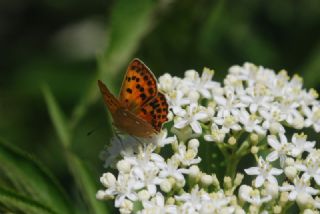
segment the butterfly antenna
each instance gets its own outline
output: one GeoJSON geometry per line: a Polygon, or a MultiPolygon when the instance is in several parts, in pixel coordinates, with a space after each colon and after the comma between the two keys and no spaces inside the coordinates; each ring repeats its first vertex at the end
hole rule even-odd
{"type": "Polygon", "coordinates": [[[89,136],[96,132],[98,130],[104,127],[106,125],[104,124],[100,124],[100,125],[96,127],[88,132],[87,131],[87,136],[89,136]]]}

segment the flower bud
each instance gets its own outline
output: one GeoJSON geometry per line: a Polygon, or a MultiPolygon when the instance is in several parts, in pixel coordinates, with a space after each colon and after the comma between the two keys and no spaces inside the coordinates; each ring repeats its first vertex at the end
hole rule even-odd
{"type": "Polygon", "coordinates": [[[252,187],[251,187],[247,185],[241,185],[238,192],[238,196],[241,201],[246,201],[246,196],[250,195],[250,194],[252,191],[253,190],[252,187]]]}
{"type": "Polygon", "coordinates": [[[279,132],[283,131],[283,127],[278,123],[273,123],[271,124],[269,129],[271,134],[273,135],[277,135],[279,132]]]}
{"type": "Polygon", "coordinates": [[[225,176],[224,179],[224,188],[227,190],[232,188],[232,181],[230,177],[229,176],[225,176]]]}
{"type": "Polygon", "coordinates": [[[234,184],[235,186],[239,186],[241,183],[244,177],[244,175],[240,173],[237,173],[235,179],[234,180],[234,184]]]}
{"type": "Polygon", "coordinates": [[[255,206],[257,205],[250,205],[249,208],[249,213],[259,213],[259,209],[260,207],[255,206]]]}
{"type": "Polygon", "coordinates": [[[166,204],[171,205],[175,204],[175,199],[173,197],[169,197],[166,202],[166,204]]]}
{"type": "Polygon", "coordinates": [[[96,198],[99,200],[101,200],[105,199],[105,194],[106,196],[105,191],[101,190],[100,190],[96,193],[96,198]]]}
{"type": "Polygon", "coordinates": [[[255,146],[252,146],[251,149],[251,153],[253,154],[257,154],[259,150],[259,147],[255,146]]]}
{"type": "Polygon", "coordinates": [[[102,177],[100,178],[100,182],[107,188],[111,187],[109,186],[114,186],[116,182],[116,180],[115,176],[111,173],[107,172],[109,173],[104,173],[102,177]]]}
{"type": "Polygon", "coordinates": [[[318,212],[316,212],[310,209],[305,209],[303,212],[303,214],[318,214],[318,212]]]}
{"type": "Polygon", "coordinates": [[[216,178],[216,174],[214,174],[212,175],[213,181],[212,183],[214,187],[219,188],[220,188],[220,183],[217,177],[216,178]]]}
{"type": "Polygon", "coordinates": [[[245,211],[240,207],[236,207],[235,212],[235,214],[245,214],[245,211]]]}
{"type": "Polygon", "coordinates": [[[198,175],[199,177],[201,173],[199,167],[196,165],[192,165],[189,169],[189,176],[192,178],[198,178],[198,175]]]}
{"type": "Polygon", "coordinates": [[[280,205],[285,205],[288,201],[288,192],[281,192],[280,197],[280,205]]]}
{"type": "Polygon", "coordinates": [[[130,172],[131,166],[131,165],[128,161],[124,160],[120,160],[119,162],[118,160],[117,166],[117,170],[118,168],[119,172],[128,173],[130,172]]]}
{"type": "Polygon", "coordinates": [[[253,133],[251,134],[250,135],[250,140],[252,144],[252,145],[256,145],[257,144],[259,140],[259,136],[257,134],[253,133]]]}
{"type": "Polygon", "coordinates": [[[277,205],[273,207],[273,213],[278,214],[280,214],[282,210],[282,207],[278,205],[277,205]]]}
{"type": "Polygon", "coordinates": [[[172,187],[172,185],[170,181],[166,179],[160,184],[160,188],[163,192],[167,193],[171,191],[172,187]]]}
{"type": "Polygon", "coordinates": [[[232,136],[228,139],[228,144],[233,145],[235,145],[237,142],[236,138],[232,136]]]}
{"type": "Polygon", "coordinates": [[[210,186],[208,185],[212,184],[213,180],[212,176],[207,174],[202,173],[204,174],[201,176],[201,183],[205,186],[210,186]]]}
{"type": "Polygon", "coordinates": [[[295,162],[293,158],[286,158],[285,162],[287,166],[290,166],[294,164],[295,162]]]}
{"type": "Polygon", "coordinates": [[[310,194],[305,193],[301,193],[297,195],[296,201],[300,209],[303,210],[308,208],[312,208],[314,203],[314,200],[310,194]]]}
{"type": "Polygon", "coordinates": [[[277,183],[273,183],[271,184],[270,182],[266,182],[265,185],[265,189],[266,195],[270,195],[273,199],[277,198],[279,193],[279,188],[277,183]]]}
{"type": "Polygon", "coordinates": [[[132,213],[133,209],[133,203],[129,200],[125,199],[121,205],[120,206],[120,213],[128,214],[132,213]]]}
{"type": "Polygon", "coordinates": [[[176,187],[180,188],[184,187],[185,183],[185,180],[183,179],[179,180],[177,180],[176,183],[176,187]]]}
{"type": "Polygon", "coordinates": [[[149,199],[150,197],[150,193],[146,190],[144,189],[138,192],[138,197],[141,201],[145,201],[149,199]]]}
{"type": "Polygon", "coordinates": [[[296,177],[297,173],[297,169],[293,166],[287,166],[284,171],[286,176],[291,180],[292,180],[296,177]]]}
{"type": "Polygon", "coordinates": [[[197,139],[191,139],[188,144],[188,147],[189,149],[198,150],[199,144],[199,140],[197,139]]]}
{"type": "Polygon", "coordinates": [[[196,91],[192,90],[194,91],[190,91],[188,95],[189,99],[196,102],[199,100],[200,96],[200,94],[196,91]]]}

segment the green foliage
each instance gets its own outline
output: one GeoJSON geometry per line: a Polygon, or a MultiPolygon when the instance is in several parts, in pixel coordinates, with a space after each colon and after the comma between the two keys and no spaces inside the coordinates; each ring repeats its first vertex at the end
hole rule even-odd
{"type": "Polygon", "coordinates": [[[31,156],[16,148],[12,145],[2,140],[0,142],[0,161],[1,163],[0,168],[5,174],[13,185],[13,186],[20,194],[24,194],[26,196],[19,195],[5,190],[1,190],[0,202],[6,204],[10,198],[14,198],[16,202],[12,201],[11,205],[18,204],[17,209],[26,206],[31,208],[34,204],[36,209],[45,209],[48,211],[59,213],[71,213],[71,209],[70,202],[62,188],[48,170],[31,156]],[[29,197],[29,201],[25,199],[29,197]]]}
{"type": "Polygon", "coordinates": [[[34,214],[40,213],[49,214],[58,213],[56,212],[55,212],[51,209],[45,206],[37,201],[31,199],[25,196],[23,196],[18,193],[17,193],[0,188],[0,200],[2,204],[2,206],[7,208],[8,210],[21,211],[19,212],[32,213],[30,214],[36,213],[34,214]]]}

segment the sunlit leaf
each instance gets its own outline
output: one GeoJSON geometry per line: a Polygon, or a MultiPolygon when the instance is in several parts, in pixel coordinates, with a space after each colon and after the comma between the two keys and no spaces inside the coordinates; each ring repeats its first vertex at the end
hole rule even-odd
{"type": "Polygon", "coordinates": [[[70,131],[62,112],[48,86],[44,85],[42,89],[43,89],[43,92],[47,106],[49,113],[50,116],[59,138],[64,145],[64,146],[68,147],[70,143],[70,131]]]}

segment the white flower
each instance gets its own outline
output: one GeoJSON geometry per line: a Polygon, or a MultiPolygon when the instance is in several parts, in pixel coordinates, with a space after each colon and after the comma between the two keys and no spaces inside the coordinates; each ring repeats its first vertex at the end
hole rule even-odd
{"type": "MultiPolygon", "coordinates": [[[[303,118],[300,113],[299,113],[297,109],[299,106],[300,105],[296,102],[293,102],[290,100],[285,96],[283,96],[283,100],[280,102],[278,106],[280,110],[285,116],[285,120],[291,125],[293,125],[295,120],[298,118],[303,118]]],[[[301,123],[302,127],[303,127],[304,123],[301,123]]]]}
{"type": "Polygon", "coordinates": [[[224,128],[220,129],[215,123],[212,123],[211,130],[211,134],[208,134],[204,135],[204,139],[207,141],[212,142],[223,142],[226,134],[228,133],[228,130],[226,129],[222,129],[224,128]]]}
{"type": "Polygon", "coordinates": [[[138,212],[138,213],[143,214],[176,214],[177,212],[177,207],[174,205],[166,205],[164,196],[159,192],[157,192],[157,194],[151,200],[142,202],[144,209],[138,212]]]}
{"type": "Polygon", "coordinates": [[[267,132],[266,131],[262,126],[261,124],[262,118],[255,114],[249,114],[245,109],[241,109],[238,114],[239,118],[239,120],[243,125],[246,131],[252,133],[250,132],[255,132],[258,134],[263,135],[267,132]]]}
{"type": "Polygon", "coordinates": [[[205,191],[201,189],[199,191],[199,188],[197,184],[191,191],[191,193],[185,193],[179,196],[175,196],[176,200],[184,202],[185,206],[187,206],[191,208],[193,210],[198,211],[201,209],[203,200],[204,201],[209,201],[210,199],[209,195],[205,191]]]}
{"type": "Polygon", "coordinates": [[[174,127],[180,129],[181,129],[189,125],[190,125],[194,132],[200,134],[202,133],[202,130],[199,120],[203,120],[208,119],[208,116],[206,112],[198,107],[197,104],[193,103],[188,106],[187,109],[187,113],[182,117],[178,117],[178,119],[173,122],[175,122],[174,127]]]}
{"type": "Polygon", "coordinates": [[[179,144],[177,153],[175,154],[175,158],[177,158],[182,164],[182,165],[186,166],[190,166],[191,165],[200,163],[201,159],[200,157],[197,157],[197,150],[193,149],[189,149],[187,150],[186,146],[183,144],[179,144]]]}
{"type": "Polygon", "coordinates": [[[293,146],[293,145],[288,143],[287,140],[286,136],[282,134],[279,135],[280,139],[280,143],[278,140],[276,136],[272,135],[268,136],[267,141],[268,139],[268,143],[273,149],[273,151],[266,157],[267,161],[271,161],[270,162],[277,160],[279,157],[280,159],[280,166],[283,167],[286,159],[293,146]]]}
{"type": "MultiPolygon", "coordinates": [[[[140,182],[143,184],[143,187],[147,188],[148,191],[151,196],[153,196],[156,192],[156,185],[159,185],[162,181],[164,179],[159,178],[158,175],[159,169],[155,167],[152,169],[144,170],[146,169],[136,167],[132,172],[132,173],[140,187],[141,188],[142,188],[140,182]]],[[[135,188],[138,189],[140,188],[135,188]]]]}
{"type": "Polygon", "coordinates": [[[307,118],[305,120],[305,125],[306,127],[313,126],[313,127],[316,132],[319,132],[320,130],[320,108],[318,102],[317,105],[312,106],[312,109],[308,108],[309,107],[304,107],[303,109],[305,114],[307,118]]]}
{"type": "Polygon", "coordinates": [[[246,107],[246,105],[240,102],[239,98],[237,97],[235,93],[234,88],[228,87],[226,87],[224,88],[225,92],[224,96],[220,95],[218,95],[214,96],[214,100],[216,101],[218,105],[217,106],[218,111],[217,116],[220,117],[224,117],[229,116],[235,113],[235,111],[239,109],[240,108],[246,107]]]}
{"type": "Polygon", "coordinates": [[[296,167],[299,171],[303,171],[302,178],[308,180],[313,177],[315,181],[319,186],[320,184],[320,161],[319,157],[316,152],[311,152],[303,163],[298,163],[295,165],[296,167]]]}
{"type": "Polygon", "coordinates": [[[141,151],[133,156],[125,156],[124,159],[125,160],[132,165],[132,170],[134,170],[136,168],[138,168],[146,170],[152,169],[159,166],[159,165],[164,164],[164,159],[159,155],[147,149],[143,151],[141,151]]]}
{"type": "Polygon", "coordinates": [[[278,175],[282,174],[283,170],[282,169],[272,168],[272,166],[268,163],[270,162],[265,162],[262,157],[259,157],[258,165],[260,166],[256,167],[251,167],[247,169],[245,169],[245,172],[249,175],[257,175],[255,182],[255,186],[257,187],[261,187],[267,179],[271,184],[278,184],[278,182],[274,175],[278,175]]]}
{"type": "Polygon", "coordinates": [[[140,187],[136,180],[133,179],[133,178],[126,174],[119,174],[118,177],[117,181],[111,185],[109,184],[108,188],[103,192],[99,190],[99,196],[101,197],[103,193],[103,198],[109,198],[115,196],[115,206],[118,207],[123,203],[126,198],[130,199],[131,201],[135,201],[138,199],[135,187],[138,188],[140,187]]]}
{"type": "Polygon", "coordinates": [[[281,134],[285,133],[285,130],[282,124],[280,123],[283,122],[285,119],[285,115],[281,112],[276,103],[273,104],[269,106],[271,107],[265,109],[261,109],[259,112],[263,119],[262,127],[265,129],[269,129],[271,133],[281,133],[281,134]]]}
{"type": "Polygon", "coordinates": [[[314,201],[314,204],[315,208],[320,209],[320,198],[318,197],[316,197],[314,201]]]}
{"type": "Polygon", "coordinates": [[[181,168],[179,168],[179,160],[176,159],[174,155],[172,158],[167,160],[167,164],[164,165],[161,169],[160,174],[159,172],[159,177],[164,178],[170,177],[170,176],[178,180],[184,180],[184,177],[182,173],[188,173],[188,170],[181,168]]]}
{"type": "Polygon", "coordinates": [[[177,137],[175,135],[171,137],[167,137],[168,133],[167,129],[162,129],[160,133],[155,136],[156,139],[154,139],[157,145],[157,146],[162,147],[163,147],[168,144],[173,144],[171,143],[177,142],[177,137]]]}
{"type": "Polygon", "coordinates": [[[133,209],[133,203],[129,200],[125,199],[120,205],[119,208],[120,208],[119,210],[121,214],[128,214],[132,213],[133,209]]]}
{"type": "Polygon", "coordinates": [[[279,188],[281,192],[282,191],[290,191],[288,198],[292,201],[297,199],[297,195],[304,193],[310,195],[315,195],[320,191],[310,187],[310,183],[306,180],[302,178],[296,178],[293,180],[293,184],[295,185],[285,184],[279,188]]]}
{"type": "Polygon", "coordinates": [[[269,201],[273,198],[272,197],[271,195],[261,196],[261,194],[259,190],[257,189],[253,190],[250,186],[245,185],[241,185],[239,191],[239,197],[243,200],[249,202],[249,203],[254,205],[259,206],[264,203],[269,201]]]}
{"type": "Polygon", "coordinates": [[[217,124],[218,125],[222,126],[221,130],[222,128],[226,134],[230,132],[230,130],[237,131],[241,130],[241,126],[238,123],[238,121],[234,116],[230,115],[231,116],[221,117],[217,117],[213,118],[213,122],[217,124]]]}
{"type": "Polygon", "coordinates": [[[270,93],[265,85],[261,84],[256,84],[255,86],[247,88],[246,90],[246,94],[243,94],[240,98],[241,101],[248,106],[251,113],[255,113],[259,110],[264,109],[268,109],[270,106],[274,98],[271,95],[270,97],[270,93]]]}
{"type": "Polygon", "coordinates": [[[292,156],[296,157],[303,153],[305,151],[309,152],[313,149],[315,145],[315,141],[306,141],[307,137],[306,135],[302,133],[303,134],[294,134],[292,138],[292,144],[295,146],[292,149],[292,156]]]}
{"type": "Polygon", "coordinates": [[[182,116],[186,113],[184,109],[182,107],[186,105],[191,103],[191,100],[188,98],[184,97],[184,93],[182,91],[178,90],[174,91],[172,91],[169,95],[169,100],[168,98],[169,105],[175,115],[182,116]]]}
{"type": "Polygon", "coordinates": [[[203,200],[202,203],[200,211],[201,214],[224,213],[222,214],[225,214],[234,213],[235,209],[233,206],[228,206],[231,201],[231,197],[227,197],[225,196],[223,191],[218,191],[220,192],[212,193],[210,196],[210,200],[203,200]]]}
{"type": "Polygon", "coordinates": [[[203,71],[201,78],[199,78],[199,74],[196,71],[192,70],[186,71],[185,76],[185,80],[187,83],[192,89],[193,90],[197,91],[205,98],[211,98],[211,95],[210,90],[215,88],[219,88],[220,86],[220,84],[211,80],[213,76],[214,72],[214,71],[207,68],[204,68],[203,71]]]}
{"type": "Polygon", "coordinates": [[[181,81],[181,79],[176,77],[173,77],[169,74],[167,73],[163,75],[159,78],[159,89],[167,94],[175,90],[175,89],[181,81]]]}

